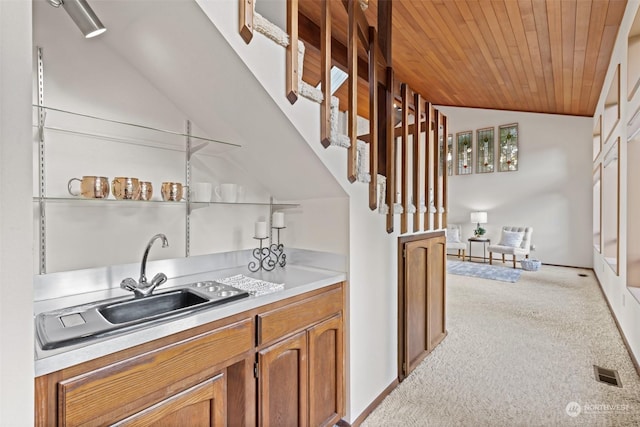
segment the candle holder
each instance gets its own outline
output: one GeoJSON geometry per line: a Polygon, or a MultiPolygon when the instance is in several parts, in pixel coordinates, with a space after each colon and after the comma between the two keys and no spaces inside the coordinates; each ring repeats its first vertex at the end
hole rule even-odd
{"type": "MultiPolygon", "coordinates": [[[[248,266],[249,270],[253,272],[260,270],[270,271],[274,270],[276,266],[284,267],[286,264],[286,255],[284,252],[284,246],[280,241],[280,230],[286,228],[284,225],[280,226],[283,222],[283,214],[279,214],[278,226],[274,226],[273,197],[270,197],[270,210],[268,220],[268,228],[270,231],[268,237],[260,237],[254,236],[254,239],[259,240],[259,247],[254,249],[252,253],[255,260],[251,261],[248,266]],[[276,229],[276,243],[273,242],[273,230],[276,229]],[[263,243],[265,239],[270,239],[266,248],[263,243]]],[[[261,235],[264,231],[264,222],[258,222],[256,225],[255,235],[261,235]],[[261,228],[257,224],[262,224],[261,228]]]]}
{"type": "Polygon", "coordinates": [[[272,243],[269,248],[271,257],[275,265],[278,265],[282,267],[286,266],[286,255],[284,252],[284,245],[280,241],[280,230],[281,230],[287,227],[273,227],[271,228],[277,230],[277,239],[276,243],[272,243]]]}
{"type": "Polygon", "coordinates": [[[256,260],[249,263],[248,267],[250,271],[255,272],[260,270],[271,271],[275,268],[277,262],[273,260],[270,248],[263,246],[263,241],[268,238],[254,237],[254,239],[259,240],[259,247],[252,250],[252,255],[256,260]]]}

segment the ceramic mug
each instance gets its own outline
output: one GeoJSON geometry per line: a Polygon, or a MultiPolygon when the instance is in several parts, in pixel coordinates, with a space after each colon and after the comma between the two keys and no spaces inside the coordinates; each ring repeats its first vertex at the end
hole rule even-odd
{"type": "Polygon", "coordinates": [[[181,201],[183,194],[183,184],[176,182],[163,182],[161,187],[162,199],[165,201],[181,201]]]}
{"type": "Polygon", "coordinates": [[[229,183],[225,183],[220,185],[215,188],[215,192],[217,196],[222,202],[233,203],[237,201],[237,184],[229,183]]]}
{"type": "Polygon", "coordinates": [[[109,194],[109,182],[107,177],[93,176],[83,176],[82,179],[76,178],[71,178],[68,182],[68,191],[71,196],[81,196],[87,198],[107,198],[109,194]],[[80,182],[80,191],[76,192],[72,190],[72,183],[75,181],[80,182]]]}
{"type": "Polygon", "coordinates": [[[112,181],[112,192],[115,198],[119,200],[140,200],[140,192],[141,192],[139,179],[130,177],[115,177],[112,181]]]}
{"type": "Polygon", "coordinates": [[[198,182],[191,184],[190,191],[191,201],[196,202],[210,202],[212,194],[212,184],[204,182],[198,182]]]}

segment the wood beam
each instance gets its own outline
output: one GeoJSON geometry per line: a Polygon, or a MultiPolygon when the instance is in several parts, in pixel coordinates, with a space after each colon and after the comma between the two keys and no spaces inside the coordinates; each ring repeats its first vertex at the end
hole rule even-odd
{"type": "Polygon", "coordinates": [[[425,230],[433,230],[433,225],[430,210],[431,195],[430,192],[430,177],[432,166],[431,159],[431,154],[433,143],[432,120],[433,122],[433,108],[431,103],[427,101],[425,104],[425,114],[427,127],[426,129],[424,161],[425,165],[425,185],[424,189],[425,193],[425,203],[427,207],[424,217],[425,230]]]}
{"type": "Polygon", "coordinates": [[[440,217],[439,205],[440,189],[439,168],[440,157],[439,154],[439,143],[441,131],[440,130],[441,119],[440,112],[435,108],[434,115],[433,160],[432,170],[433,176],[433,192],[434,204],[436,208],[436,212],[434,214],[434,225],[435,229],[439,229],[441,224],[440,217]]]}
{"type": "Polygon", "coordinates": [[[403,206],[403,211],[401,215],[401,233],[408,233],[408,223],[409,209],[411,205],[409,191],[411,172],[410,174],[409,155],[409,129],[408,125],[409,117],[408,103],[409,93],[409,86],[404,82],[401,86],[402,114],[401,130],[402,128],[401,147],[402,154],[401,161],[401,170],[402,174],[401,185],[401,194],[403,206]]]}
{"type": "Polygon", "coordinates": [[[369,101],[369,134],[371,138],[369,142],[369,171],[371,176],[369,186],[369,206],[371,210],[377,209],[377,191],[378,183],[377,179],[378,171],[378,64],[377,33],[373,27],[369,27],[369,101]]]}
{"type": "Polygon", "coordinates": [[[382,56],[386,61],[388,65],[393,64],[391,60],[392,56],[391,44],[392,38],[392,0],[378,0],[378,23],[377,27],[378,33],[378,43],[382,52],[382,56]]]}
{"type": "Polygon", "coordinates": [[[392,233],[394,229],[394,208],[396,188],[395,169],[396,156],[395,151],[395,145],[393,137],[393,118],[394,114],[393,103],[394,98],[393,87],[394,75],[393,68],[387,67],[386,77],[385,104],[385,132],[386,170],[386,201],[388,205],[388,211],[386,224],[388,233],[392,233]]]}
{"type": "Polygon", "coordinates": [[[442,214],[442,228],[446,228],[448,223],[448,175],[447,160],[449,155],[448,148],[448,139],[449,121],[446,115],[442,114],[443,130],[444,157],[441,161],[443,165],[442,172],[443,185],[442,186],[442,196],[444,212],[442,214]]]}
{"type": "Polygon", "coordinates": [[[245,43],[249,44],[252,39],[253,35],[253,14],[254,10],[253,7],[253,0],[240,0],[239,23],[239,31],[241,36],[245,43]]]}
{"type": "MultiPolygon", "coordinates": [[[[394,133],[394,139],[402,136],[402,131],[401,127],[393,127],[394,133]]],[[[369,133],[368,134],[360,135],[357,138],[363,141],[369,143],[371,138],[369,133]]],[[[419,132],[426,132],[427,126],[426,121],[422,120],[420,123],[420,128],[419,132]]],[[[412,133],[415,131],[416,125],[412,123],[409,126],[409,132],[412,133]]],[[[409,111],[415,111],[409,107],[409,111]]]]}
{"type": "Polygon", "coordinates": [[[415,112],[414,110],[414,125],[412,130],[413,140],[413,201],[416,206],[416,210],[413,216],[413,231],[416,232],[420,231],[420,213],[421,199],[420,195],[423,194],[420,187],[424,180],[424,173],[420,160],[422,157],[420,140],[421,132],[421,126],[416,126],[415,123],[419,123],[421,119],[421,111],[420,107],[421,103],[421,95],[415,92],[414,97],[415,112]]]}
{"type": "Polygon", "coordinates": [[[330,0],[321,0],[322,13],[321,18],[321,83],[323,98],[321,105],[321,116],[320,120],[321,136],[321,143],[326,148],[330,146],[331,128],[331,66],[332,62],[331,57],[331,13],[330,0]]]}
{"type": "Polygon", "coordinates": [[[289,44],[286,49],[286,97],[292,105],[297,101],[299,88],[299,73],[298,44],[298,0],[287,0],[287,32],[289,36],[289,44]]]}
{"type": "MultiPolygon", "coordinates": [[[[357,25],[357,34],[360,39],[361,43],[365,46],[369,47],[369,28],[370,26],[366,17],[358,3],[354,11],[357,25]]],[[[349,14],[349,2],[352,0],[342,0],[344,6],[349,14]]]]}
{"type": "Polygon", "coordinates": [[[348,178],[349,182],[354,182],[357,178],[357,166],[356,162],[357,150],[357,95],[358,83],[357,79],[358,61],[358,44],[357,33],[356,10],[359,6],[356,0],[349,0],[348,9],[348,92],[349,103],[348,118],[348,134],[350,141],[350,146],[348,150],[348,164],[347,168],[348,178]]]}
{"type": "MultiPolygon", "coordinates": [[[[322,53],[321,44],[321,28],[305,15],[300,14],[298,23],[299,33],[299,38],[305,42],[307,48],[313,48],[322,53]]],[[[332,65],[338,67],[344,72],[348,72],[348,48],[341,42],[332,36],[331,45],[332,65]]],[[[358,77],[364,81],[368,81],[368,61],[362,58],[358,58],[358,77]]]]}

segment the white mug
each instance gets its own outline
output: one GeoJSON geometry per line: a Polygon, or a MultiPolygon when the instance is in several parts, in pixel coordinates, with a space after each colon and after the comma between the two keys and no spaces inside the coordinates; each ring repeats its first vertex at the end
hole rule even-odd
{"type": "Polygon", "coordinates": [[[237,184],[227,183],[219,185],[215,188],[215,192],[217,196],[222,202],[233,203],[237,201],[237,184]]]}
{"type": "Polygon", "coordinates": [[[191,194],[191,201],[196,202],[210,202],[212,193],[212,184],[205,182],[198,182],[191,184],[190,188],[191,194]]]}

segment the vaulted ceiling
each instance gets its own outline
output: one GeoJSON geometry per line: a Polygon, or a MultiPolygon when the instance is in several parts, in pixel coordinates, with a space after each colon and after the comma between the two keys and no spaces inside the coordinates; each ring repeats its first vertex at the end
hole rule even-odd
{"type": "MultiPolygon", "coordinates": [[[[411,88],[436,105],[457,106],[584,116],[593,116],[596,107],[627,0],[392,0],[392,59],[396,79],[409,84],[411,88]]],[[[316,30],[312,25],[320,22],[320,2],[316,0],[299,0],[300,24],[312,27],[300,30],[302,38],[316,30]]],[[[347,13],[342,1],[332,1],[333,38],[345,45],[347,37],[347,13]]],[[[319,81],[319,51],[308,48],[303,78],[315,86],[319,81]]],[[[368,117],[366,80],[360,79],[359,114],[368,117]]],[[[369,0],[365,13],[371,25],[376,26],[377,0],[369,0]]],[[[347,101],[345,84],[336,94],[344,107],[347,101]]]]}

